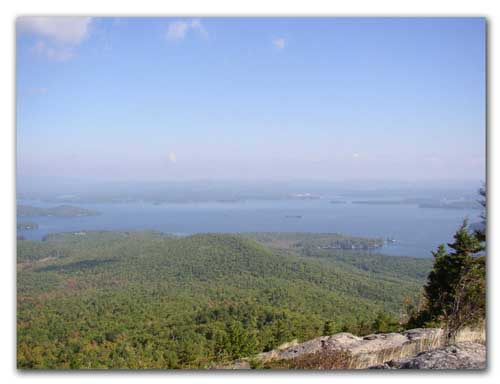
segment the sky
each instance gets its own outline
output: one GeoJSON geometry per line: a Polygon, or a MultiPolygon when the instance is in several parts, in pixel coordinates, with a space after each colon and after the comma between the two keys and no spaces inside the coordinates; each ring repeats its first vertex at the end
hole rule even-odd
{"type": "Polygon", "coordinates": [[[481,18],[101,18],[78,17],[21,17],[16,20],[16,81],[17,177],[23,180],[155,181],[212,179],[257,180],[409,180],[413,181],[485,180],[485,20],[481,18]]]}

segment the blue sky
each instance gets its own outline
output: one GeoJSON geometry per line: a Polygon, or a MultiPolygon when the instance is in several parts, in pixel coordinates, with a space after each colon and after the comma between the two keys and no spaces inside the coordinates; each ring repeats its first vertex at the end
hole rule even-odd
{"type": "Polygon", "coordinates": [[[479,18],[426,19],[334,18],[18,18],[17,23],[17,169],[19,178],[106,180],[265,179],[378,180],[485,180],[485,19],[479,18]]]}

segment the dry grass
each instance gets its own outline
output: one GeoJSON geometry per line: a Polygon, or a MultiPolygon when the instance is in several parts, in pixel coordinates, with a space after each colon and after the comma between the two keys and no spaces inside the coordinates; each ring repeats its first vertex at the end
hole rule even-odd
{"type": "Polygon", "coordinates": [[[264,368],[275,369],[298,369],[321,370],[349,369],[353,357],[348,351],[342,351],[328,352],[323,351],[304,355],[288,360],[270,361],[264,364],[264,368]]]}
{"type": "Polygon", "coordinates": [[[485,324],[481,326],[473,329],[469,328],[465,328],[457,333],[455,337],[455,342],[473,342],[482,344],[486,344],[486,331],[485,324]]]}

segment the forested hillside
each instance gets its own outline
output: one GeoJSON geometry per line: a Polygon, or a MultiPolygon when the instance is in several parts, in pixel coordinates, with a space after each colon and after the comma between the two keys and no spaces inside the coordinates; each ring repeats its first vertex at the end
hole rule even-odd
{"type": "Polygon", "coordinates": [[[321,249],[311,252],[270,248],[250,238],[241,235],[203,234],[186,237],[173,237],[154,232],[83,232],[74,234],[59,234],[48,236],[43,242],[18,241],[18,367],[23,368],[172,368],[203,367],[268,350],[293,339],[306,340],[323,334],[347,330],[357,334],[374,330],[392,315],[396,319],[404,298],[418,292],[431,266],[431,260],[393,257],[341,250],[321,249]]]}

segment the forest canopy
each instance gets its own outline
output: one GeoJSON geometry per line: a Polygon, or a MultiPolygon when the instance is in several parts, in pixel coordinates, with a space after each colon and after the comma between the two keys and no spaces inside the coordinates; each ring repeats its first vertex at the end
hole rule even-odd
{"type": "Polygon", "coordinates": [[[346,331],[361,334],[398,326],[398,314],[405,297],[418,291],[431,267],[432,260],[377,255],[368,252],[308,247],[306,252],[271,248],[242,235],[202,234],[180,238],[153,232],[85,232],[50,235],[42,242],[24,240],[18,242],[18,368],[199,368],[269,350],[293,339],[306,340],[327,333],[346,331]]]}

